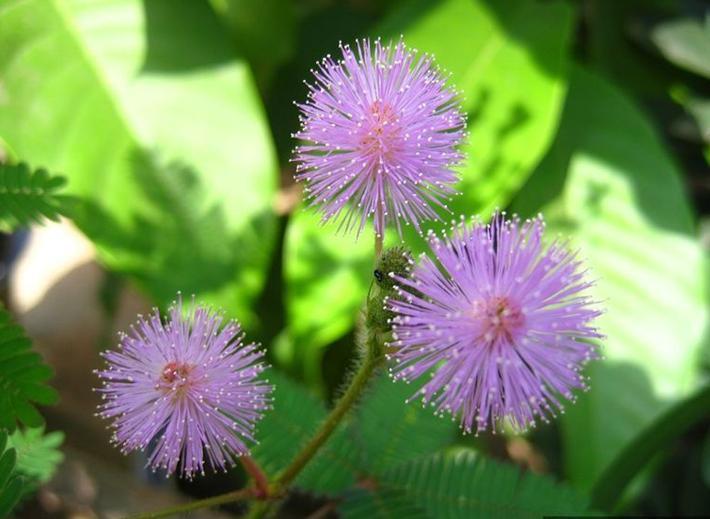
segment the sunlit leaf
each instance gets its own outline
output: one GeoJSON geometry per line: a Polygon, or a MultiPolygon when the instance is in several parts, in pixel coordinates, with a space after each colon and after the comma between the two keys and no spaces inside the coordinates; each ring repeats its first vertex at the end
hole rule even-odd
{"type": "Polygon", "coordinates": [[[78,226],[96,243],[102,260],[112,269],[129,275],[162,305],[168,302],[178,290],[193,292],[247,320],[251,303],[261,289],[273,243],[275,222],[270,206],[276,183],[276,167],[269,135],[247,64],[234,58],[231,41],[207,1],[154,1],[6,0],[0,11],[0,75],[3,79],[0,100],[0,132],[16,154],[68,177],[68,191],[87,200],[74,216],[78,226]]]}
{"type": "Polygon", "coordinates": [[[548,219],[548,233],[564,232],[581,251],[598,283],[596,294],[608,311],[598,324],[607,337],[603,342],[604,361],[593,363],[590,368],[592,390],[569,408],[563,419],[567,473],[582,488],[589,489],[613,459],[671,405],[691,392],[697,381],[697,363],[708,325],[707,261],[694,235],[691,212],[678,171],[645,117],[623,95],[601,79],[577,67],[574,73],[558,139],[513,206],[527,216],[542,210],[548,219]]]}

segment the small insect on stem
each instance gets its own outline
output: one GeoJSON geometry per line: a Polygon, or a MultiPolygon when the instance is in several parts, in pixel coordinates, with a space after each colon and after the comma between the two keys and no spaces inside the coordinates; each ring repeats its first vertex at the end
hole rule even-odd
{"type": "Polygon", "coordinates": [[[382,271],[379,269],[375,269],[373,273],[375,279],[378,283],[378,284],[382,283],[384,279],[384,275],[382,271]]]}

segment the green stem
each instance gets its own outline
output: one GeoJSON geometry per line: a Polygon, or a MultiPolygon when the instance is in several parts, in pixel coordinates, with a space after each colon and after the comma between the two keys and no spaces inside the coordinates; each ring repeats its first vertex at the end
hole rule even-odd
{"type": "MultiPolygon", "coordinates": [[[[368,381],[383,359],[379,342],[380,338],[375,330],[367,330],[367,340],[365,357],[358,370],[352,379],[346,391],[338,401],[316,433],[285,469],[279,474],[274,482],[270,487],[269,496],[277,498],[283,493],[328,439],[338,425],[361,395],[367,385],[368,381]]],[[[251,519],[256,519],[269,516],[276,502],[261,502],[254,504],[247,517],[251,519]]]]}
{"type": "Polygon", "coordinates": [[[376,233],[375,238],[375,264],[377,264],[382,253],[383,245],[383,236],[381,235],[377,235],[376,233]]]}
{"type": "Polygon", "coordinates": [[[269,482],[264,472],[256,461],[248,455],[244,455],[239,458],[242,465],[245,471],[251,478],[254,484],[256,497],[261,498],[266,498],[269,494],[269,482]]]}
{"type": "Polygon", "coordinates": [[[368,344],[368,352],[346,391],[339,400],[317,432],[291,463],[277,478],[272,488],[272,492],[277,494],[291,483],[327,440],[337,426],[359,397],[365,388],[370,377],[380,363],[381,358],[375,354],[374,349],[368,344]]]}
{"type": "MultiPolygon", "coordinates": [[[[267,516],[273,510],[274,500],[278,500],[303,469],[325,443],[365,389],[369,380],[383,359],[383,346],[378,327],[366,327],[365,355],[363,360],[345,392],[338,401],[316,433],[283,471],[276,478],[269,486],[263,472],[251,458],[243,458],[242,463],[254,481],[255,486],[152,513],[135,516],[129,519],[153,519],[196,509],[211,507],[230,502],[256,498],[258,500],[251,508],[248,514],[248,518],[259,518],[267,516]]],[[[380,235],[375,237],[375,258],[377,263],[382,252],[383,239],[380,235]]],[[[370,322],[370,314],[364,322],[370,322]]],[[[368,300],[368,315],[370,310],[368,300]]]]}
{"type": "Polygon", "coordinates": [[[255,489],[251,487],[246,488],[212,497],[191,502],[186,504],[164,509],[158,511],[130,516],[125,519],[155,519],[174,515],[198,509],[216,506],[223,504],[247,500],[255,497],[255,489]]]}
{"type": "MultiPolygon", "coordinates": [[[[250,458],[242,460],[245,468],[253,478],[257,486],[243,489],[154,512],[133,516],[128,519],[155,519],[193,510],[216,506],[227,503],[251,499],[278,499],[328,439],[338,425],[365,389],[368,381],[382,360],[377,332],[368,331],[365,357],[347,389],[313,437],[276,479],[272,484],[267,487],[263,478],[263,473],[250,458]]],[[[274,503],[266,501],[257,501],[250,511],[249,517],[263,517],[270,512],[274,503]]]]}

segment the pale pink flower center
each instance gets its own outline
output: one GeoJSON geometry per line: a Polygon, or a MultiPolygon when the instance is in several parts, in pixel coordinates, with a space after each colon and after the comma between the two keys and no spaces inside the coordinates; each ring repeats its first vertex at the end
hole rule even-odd
{"type": "Polygon", "coordinates": [[[383,160],[390,159],[394,153],[401,149],[401,128],[398,115],[390,105],[378,100],[372,103],[363,128],[363,133],[360,138],[360,143],[363,152],[376,158],[383,160]]]}
{"type": "Polygon", "coordinates": [[[525,317],[519,306],[505,297],[494,297],[483,301],[477,301],[474,305],[471,313],[473,318],[480,323],[482,332],[482,338],[490,345],[503,341],[509,344],[514,344],[525,324],[525,317]]]}
{"type": "Polygon", "coordinates": [[[161,373],[159,381],[159,386],[165,393],[174,392],[174,398],[183,397],[187,391],[193,386],[195,382],[193,372],[194,366],[190,364],[173,361],[166,364],[161,373]]]}

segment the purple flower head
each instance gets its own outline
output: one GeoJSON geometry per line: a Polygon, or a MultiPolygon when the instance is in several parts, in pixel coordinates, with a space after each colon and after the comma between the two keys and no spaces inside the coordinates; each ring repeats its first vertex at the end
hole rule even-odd
{"type": "Polygon", "coordinates": [[[313,204],[319,204],[324,222],[341,214],[340,225],[347,231],[356,226],[361,233],[369,216],[374,215],[375,232],[380,236],[389,222],[393,220],[401,236],[401,220],[420,230],[420,220],[438,218],[434,206],[446,208],[446,202],[455,191],[452,186],[459,179],[453,169],[464,158],[458,149],[465,135],[466,120],[459,107],[457,93],[445,85],[446,79],[439,71],[430,55],[419,57],[401,42],[384,46],[376,39],[373,49],[369,40],[357,41],[355,52],[349,45],[341,46],[343,59],[336,61],[328,55],[313,73],[317,81],[310,86],[307,102],[300,105],[302,129],[294,136],[306,142],[295,149],[296,180],[307,182],[306,191],[313,204]]]}
{"type": "Polygon", "coordinates": [[[395,364],[391,371],[394,378],[412,381],[426,375],[432,377],[413,395],[435,407],[437,412],[458,416],[465,432],[500,429],[506,419],[518,431],[533,425],[538,418],[545,422],[563,408],[562,399],[574,401],[573,389],[588,389],[581,371],[585,363],[599,356],[592,340],[602,338],[591,322],[602,313],[586,292],[591,285],[576,253],[569,250],[564,242],[555,241],[545,248],[542,243],[544,223],[541,217],[521,223],[517,217],[507,221],[504,215],[496,214],[488,226],[476,221],[470,226],[462,222],[453,229],[450,237],[441,239],[430,233],[430,246],[439,263],[424,256],[410,278],[399,278],[398,297],[388,299],[387,307],[396,314],[393,320],[393,341],[389,346],[395,364]]]}
{"type": "Polygon", "coordinates": [[[204,473],[205,459],[215,469],[234,464],[234,457],[248,454],[247,441],[254,441],[255,424],[270,405],[271,386],[257,377],[266,367],[261,361],[263,354],[255,344],[243,345],[239,323],[231,321],[222,327],[222,316],[205,307],[191,304],[183,317],[183,305],[181,298],[169,310],[169,319],[163,323],[157,310],[147,319],[141,317],[129,335],[121,334],[119,350],[103,352],[108,367],[96,373],[103,381],[102,393],[104,401],[99,408],[99,416],[112,420],[113,440],[124,453],[149,448],[148,465],[154,469],[163,468],[171,475],[180,465],[179,472],[190,479],[196,472],[204,473]]]}

